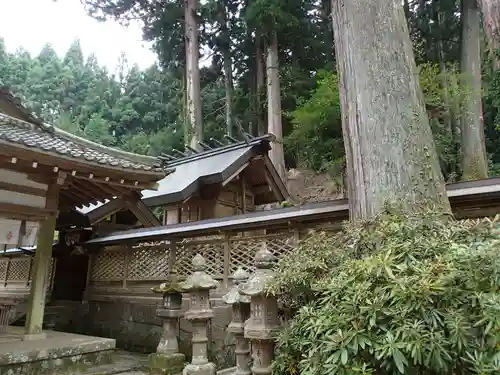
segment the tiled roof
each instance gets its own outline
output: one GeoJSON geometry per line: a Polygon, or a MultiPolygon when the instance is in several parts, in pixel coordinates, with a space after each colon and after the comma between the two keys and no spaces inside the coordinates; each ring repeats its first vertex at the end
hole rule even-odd
{"type": "Polygon", "coordinates": [[[63,131],[50,125],[29,123],[7,115],[0,113],[0,142],[3,141],[48,153],[85,162],[101,165],[107,167],[131,170],[163,173],[163,171],[156,158],[134,154],[114,149],[97,144],[63,131]]]}

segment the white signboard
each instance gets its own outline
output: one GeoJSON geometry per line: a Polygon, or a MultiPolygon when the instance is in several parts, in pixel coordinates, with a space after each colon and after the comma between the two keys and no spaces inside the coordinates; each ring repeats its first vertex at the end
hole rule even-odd
{"type": "Polygon", "coordinates": [[[21,246],[19,247],[31,247],[36,245],[38,232],[40,223],[38,222],[31,222],[27,221],[25,224],[25,229],[24,233],[21,233],[20,241],[19,245],[21,246]]]}
{"type": "Polygon", "coordinates": [[[21,220],[16,220],[0,218],[0,245],[12,245],[16,246],[19,242],[19,237],[21,224],[21,220]]]}

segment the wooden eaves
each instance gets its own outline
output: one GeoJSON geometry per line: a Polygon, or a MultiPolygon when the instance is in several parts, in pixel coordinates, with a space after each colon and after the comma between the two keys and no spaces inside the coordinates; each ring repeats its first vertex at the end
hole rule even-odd
{"type": "MultiPolygon", "coordinates": [[[[70,211],[77,207],[83,207],[117,197],[126,197],[145,189],[156,189],[158,180],[168,173],[159,164],[155,158],[138,155],[106,147],[73,135],[52,126],[29,123],[0,112],[0,168],[26,173],[32,181],[46,182],[62,176],[65,180],[61,187],[58,211],[70,211]]],[[[7,186],[10,190],[23,189],[23,187],[7,186]]]]}

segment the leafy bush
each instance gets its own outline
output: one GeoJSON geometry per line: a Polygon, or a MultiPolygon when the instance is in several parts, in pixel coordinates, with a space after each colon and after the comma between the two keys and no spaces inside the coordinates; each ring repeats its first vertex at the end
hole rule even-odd
{"type": "Polygon", "coordinates": [[[336,236],[316,232],[300,244],[293,256],[280,260],[275,284],[270,287],[271,291],[284,295],[284,303],[299,307],[294,317],[278,338],[277,356],[273,365],[274,374],[328,375],[333,374],[500,374],[500,241],[491,229],[495,227],[497,221],[454,221],[431,213],[410,216],[389,210],[370,222],[349,224],[336,236]]]}
{"type": "Polygon", "coordinates": [[[299,165],[314,170],[329,170],[340,162],[343,163],[344,153],[341,124],[339,88],[337,74],[323,71],[318,73],[318,83],[310,98],[301,102],[295,111],[291,112],[293,127],[292,131],[285,139],[285,148],[294,155],[299,165]]]}

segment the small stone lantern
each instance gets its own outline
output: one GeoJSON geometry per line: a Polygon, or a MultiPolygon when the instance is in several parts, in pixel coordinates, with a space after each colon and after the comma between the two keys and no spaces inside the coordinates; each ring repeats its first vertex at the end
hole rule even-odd
{"type": "Polygon", "coordinates": [[[272,269],[274,261],[274,257],[265,247],[257,252],[255,259],[256,270],[250,277],[247,282],[239,286],[239,291],[242,295],[251,297],[250,314],[250,318],[245,322],[244,333],[244,337],[250,340],[252,345],[252,351],[253,365],[251,370],[254,375],[271,375],[271,364],[274,357],[275,336],[280,327],[278,316],[278,305],[276,297],[265,292],[266,285],[274,279],[274,272],[272,269]]]}
{"type": "Polygon", "coordinates": [[[184,318],[191,322],[193,331],[192,336],[192,362],[184,367],[183,375],[216,375],[216,368],[215,364],[208,361],[208,335],[207,333],[209,321],[213,316],[213,312],[210,306],[210,290],[217,287],[219,283],[206,273],[206,263],[204,258],[199,254],[194,257],[192,262],[194,271],[181,285],[183,291],[190,294],[190,308],[185,313],[184,318]]]}
{"type": "Polygon", "coordinates": [[[240,267],[235,272],[232,277],[234,285],[227,294],[222,297],[223,301],[227,304],[232,305],[232,320],[228,327],[228,331],[234,334],[236,345],[235,351],[236,357],[236,369],[233,375],[250,375],[251,373],[249,365],[250,363],[250,349],[249,340],[244,337],[244,324],[250,314],[250,297],[239,293],[239,285],[248,280],[249,274],[240,267]]]}
{"type": "Polygon", "coordinates": [[[177,280],[176,274],[172,272],[168,277],[167,281],[159,286],[152,288],[153,293],[162,293],[162,306],[156,309],[156,315],[163,320],[163,332],[156,353],[150,353],[148,360],[148,366],[151,374],[174,375],[182,373],[185,360],[185,356],[179,352],[179,348],[177,336],[177,328],[179,319],[181,315],[182,295],[182,290],[177,280]]]}

